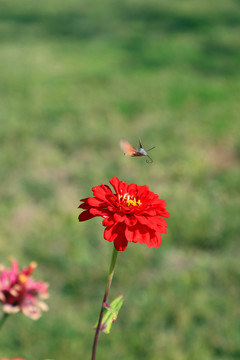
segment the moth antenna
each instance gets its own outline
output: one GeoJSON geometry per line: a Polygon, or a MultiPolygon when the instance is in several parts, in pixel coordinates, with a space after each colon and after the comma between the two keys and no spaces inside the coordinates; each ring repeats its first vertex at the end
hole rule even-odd
{"type": "Polygon", "coordinates": [[[155,148],[155,146],[147,150],[147,152],[155,148]]]}
{"type": "Polygon", "coordinates": [[[147,160],[145,161],[150,164],[154,162],[153,161],[152,159],[148,154],[147,156],[150,160],[151,161],[147,160]]]}

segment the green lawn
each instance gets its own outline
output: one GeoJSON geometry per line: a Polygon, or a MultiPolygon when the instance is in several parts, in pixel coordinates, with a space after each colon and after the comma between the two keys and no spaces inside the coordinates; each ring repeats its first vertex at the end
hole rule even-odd
{"type": "Polygon", "coordinates": [[[113,175],[130,183],[145,184],[167,202],[167,209],[171,215],[168,221],[168,234],[163,236],[163,244],[156,250],[137,244],[130,244],[125,252],[119,254],[109,300],[123,293],[125,301],[110,335],[100,335],[97,360],[236,360],[240,358],[240,323],[239,319],[240,277],[239,257],[240,209],[240,64],[240,9],[237,0],[189,1],[124,0],[117,2],[108,0],[92,3],[85,0],[56,1],[2,0],[0,4],[0,239],[1,263],[9,266],[9,256],[15,257],[23,267],[33,260],[38,262],[35,278],[50,282],[49,312],[36,322],[18,314],[9,319],[1,331],[0,357],[13,357],[18,355],[30,360],[63,360],[90,359],[95,323],[99,312],[113,245],[103,239],[103,228],[99,218],[83,223],[77,222],[79,199],[90,196],[92,186],[107,182],[113,175]],[[145,148],[156,147],[151,153],[154,163],[148,166],[143,158],[126,158],[120,149],[119,142],[123,136],[137,145],[139,135],[145,148]]]}

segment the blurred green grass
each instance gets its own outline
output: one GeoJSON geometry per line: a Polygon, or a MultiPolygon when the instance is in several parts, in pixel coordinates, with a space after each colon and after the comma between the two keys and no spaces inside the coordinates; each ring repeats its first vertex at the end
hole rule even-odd
{"type": "Polygon", "coordinates": [[[239,268],[240,152],[239,112],[240,68],[240,9],[237,1],[156,1],[126,0],[119,2],[104,0],[91,6],[84,1],[4,1],[0,2],[0,197],[0,240],[1,262],[7,264],[9,255],[15,257],[23,266],[33,259],[39,263],[35,276],[50,283],[50,311],[35,323],[18,314],[7,322],[1,336],[0,356],[22,356],[30,360],[52,358],[56,360],[90,358],[93,335],[92,327],[98,315],[112,248],[104,239],[100,218],[81,224],[77,222],[79,198],[91,196],[91,186],[107,182],[114,175],[125,181],[145,184],[167,201],[167,208],[171,215],[168,221],[168,233],[159,249],[151,250],[144,246],[131,245],[119,257],[110,297],[124,293],[125,302],[109,336],[102,335],[99,344],[98,359],[188,360],[232,360],[240,358],[239,291],[240,272],[239,268]],[[155,162],[149,167],[143,159],[125,158],[118,146],[122,135],[135,144],[140,136],[145,147],[157,146],[151,154],[155,162]]]}

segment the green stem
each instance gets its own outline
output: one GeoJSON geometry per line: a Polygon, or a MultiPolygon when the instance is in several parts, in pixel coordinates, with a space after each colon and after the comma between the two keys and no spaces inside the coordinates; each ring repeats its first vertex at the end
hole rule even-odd
{"type": "Polygon", "coordinates": [[[1,319],[0,320],[0,330],[8,317],[9,315],[9,314],[4,312],[1,319]]]}
{"type": "Polygon", "coordinates": [[[118,253],[114,246],[113,248],[112,257],[110,266],[109,270],[107,283],[103,299],[100,313],[99,318],[98,324],[96,330],[94,340],[92,351],[92,360],[95,360],[98,341],[99,336],[101,327],[101,324],[104,312],[104,305],[107,301],[111,284],[114,273],[115,266],[118,253]]]}

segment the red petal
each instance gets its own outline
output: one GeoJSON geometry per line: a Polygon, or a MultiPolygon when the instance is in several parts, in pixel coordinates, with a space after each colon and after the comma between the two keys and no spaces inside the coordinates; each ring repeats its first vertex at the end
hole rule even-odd
{"type": "Polygon", "coordinates": [[[165,220],[161,217],[157,215],[158,216],[149,216],[143,215],[145,216],[136,216],[137,221],[144,225],[146,225],[150,228],[154,230],[159,232],[163,232],[162,230],[167,228],[167,224],[165,220]]]}
{"type": "Polygon", "coordinates": [[[77,208],[88,209],[89,207],[89,206],[87,202],[89,198],[85,198],[80,200],[80,201],[84,202],[78,206],[80,207],[77,208]]]}
{"type": "Polygon", "coordinates": [[[94,217],[95,215],[90,214],[90,212],[91,211],[87,210],[85,211],[84,211],[80,214],[78,218],[80,222],[83,221],[89,220],[90,219],[94,217]]]}
{"type": "Polygon", "coordinates": [[[134,216],[128,215],[127,217],[126,215],[125,222],[127,226],[132,226],[136,225],[137,221],[136,217],[134,216]]]}
{"type": "MultiPolygon", "coordinates": [[[[78,208],[85,209],[89,209],[90,207],[88,204],[84,203],[82,205],[81,203],[78,207],[78,208]]],[[[1,359],[0,358],[0,360],[1,360],[1,359]]]]}
{"type": "Polygon", "coordinates": [[[88,202],[87,201],[89,198],[90,197],[86,198],[80,199],[80,201],[84,202],[88,202]]]}
{"type": "Polygon", "coordinates": [[[116,235],[114,241],[114,245],[117,251],[123,251],[127,248],[128,242],[125,236],[125,227],[126,227],[124,223],[118,223],[114,228],[113,233],[116,235]]]}
{"type": "Polygon", "coordinates": [[[162,207],[166,207],[167,204],[166,203],[163,199],[156,198],[153,202],[153,205],[160,206],[162,209],[162,207]]]}
{"type": "MultiPolygon", "coordinates": [[[[148,206],[153,207],[153,202],[154,202],[157,197],[158,199],[158,195],[153,193],[154,192],[149,191],[145,193],[141,196],[141,200],[144,206],[148,206]]],[[[139,197],[140,199],[140,196],[139,197]]]]}
{"type": "Polygon", "coordinates": [[[125,224],[123,223],[118,223],[108,227],[105,230],[104,234],[104,238],[108,241],[114,241],[114,245],[117,250],[119,251],[123,251],[126,249],[127,245],[127,240],[125,236],[125,224]]]}
{"type": "Polygon", "coordinates": [[[162,241],[161,234],[160,232],[156,232],[155,231],[154,236],[150,237],[150,240],[147,245],[149,248],[153,248],[151,247],[158,248],[160,246],[162,241]]]}
{"type": "Polygon", "coordinates": [[[133,183],[129,185],[128,188],[128,192],[130,195],[134,194],[135,195],[137,193],[138,187],[135,183],[133,183]]]}
{"type": "Polygon", "coordinates": [[[104,233],[104,237],[107,241],[111,242],[115,239],[116,235],[117,234],[113,234],[113,231],[114,225],[106,227],[104,233]]]}
{"type": "Polygon", "coordinates": [[[99,185],[97,186],[92,188],[93,194],[97,199],[98,197],[98,200],[101,200],[106,201],[106,196],[110,194],[113,194],[109,186],[107,185],[99,185]]]}
{"type": "Polygon", "coordinates": [[[108,217],[106,218],[104,218],[103,222],[102,220],[102,225],[106,227],[111,226],[114,224],[114,220],[108,217]]]}
{"type": "Polygon", "coordinates": [[[128,186],[128,184],[126,182],[122,181],[120,181],[117,177],[113,177],[112,180],[109,181],[111,185],[112,185],[115,190],[117,194],[123,195],[127,192],[128,186]]]}
{"type": "Polygon", "coordinates": [[[96,208],[92,208],[89,210],[90,214],[92,214],[94,216],[109,217],[107,216],[111,215],[111,212],[108,211],[108,209],[96,208]]]}
{"type": "Polygon", "coordinates": [[[113,176],[111,180],[109,181],[110,183],[113,187],[117,194],[118,192],[118,186],[120,181],[117,177],[113,176]]]}
{"type": "Polygon", "coordinates": [[[125,234],[128,241],[133,242],[138,242],[142,244],[146,243],[149,241],[150,237],[150,230],[148,227],[141,224],[137,224],[137,225],[130,227],[126,227],[125,234]]]}
{"type": "Polygon", "coordinates": [[[161,242],[161,236],[160,232],[157,232],[151,229],[144,225],[139,224],[133,227],[126,227],[125,234],[128,241],[137,242],[141,244],[146,244],[149,248],[154,247],[156,248],[160,246],[161,242]]]}
{"type": "Polygon", "coordinates": [[[120,251],[124,251],[127,247],[128,243],[127,239],[125,238],[126,237],[121,235],[123,234],[119,234],[114,241],[114,245],[116,249],[116,250],[120,251]]]}
{"type": "Polygon", "coordinates": [[[141,197],[146,197],[149,193],[150,192],[148,186],[146,185],[142,185],[144,186],[138,186],[138,196],[141,197]]]}
{"type": "Polygon", "coordinates": [[[169,218],[170,217],[170,213],[164,208],[162,209],[158,212],[157,213],[157,214],[166,218],[169,218]]]}
{"type": "Polygon", "coordinates": [[[121,213],[114,213],[114,220],[117,222],[123,222],[125,220],[126,216],[125,214],[121,213]]]}
{"type": "Polygon", "coordinates": [[[87,203],[88,203],[89,206],[94,207],[105,207],[107,206],[106,202],[105,202],[94,197],[90,198],[89,198],[87,203]]]}

